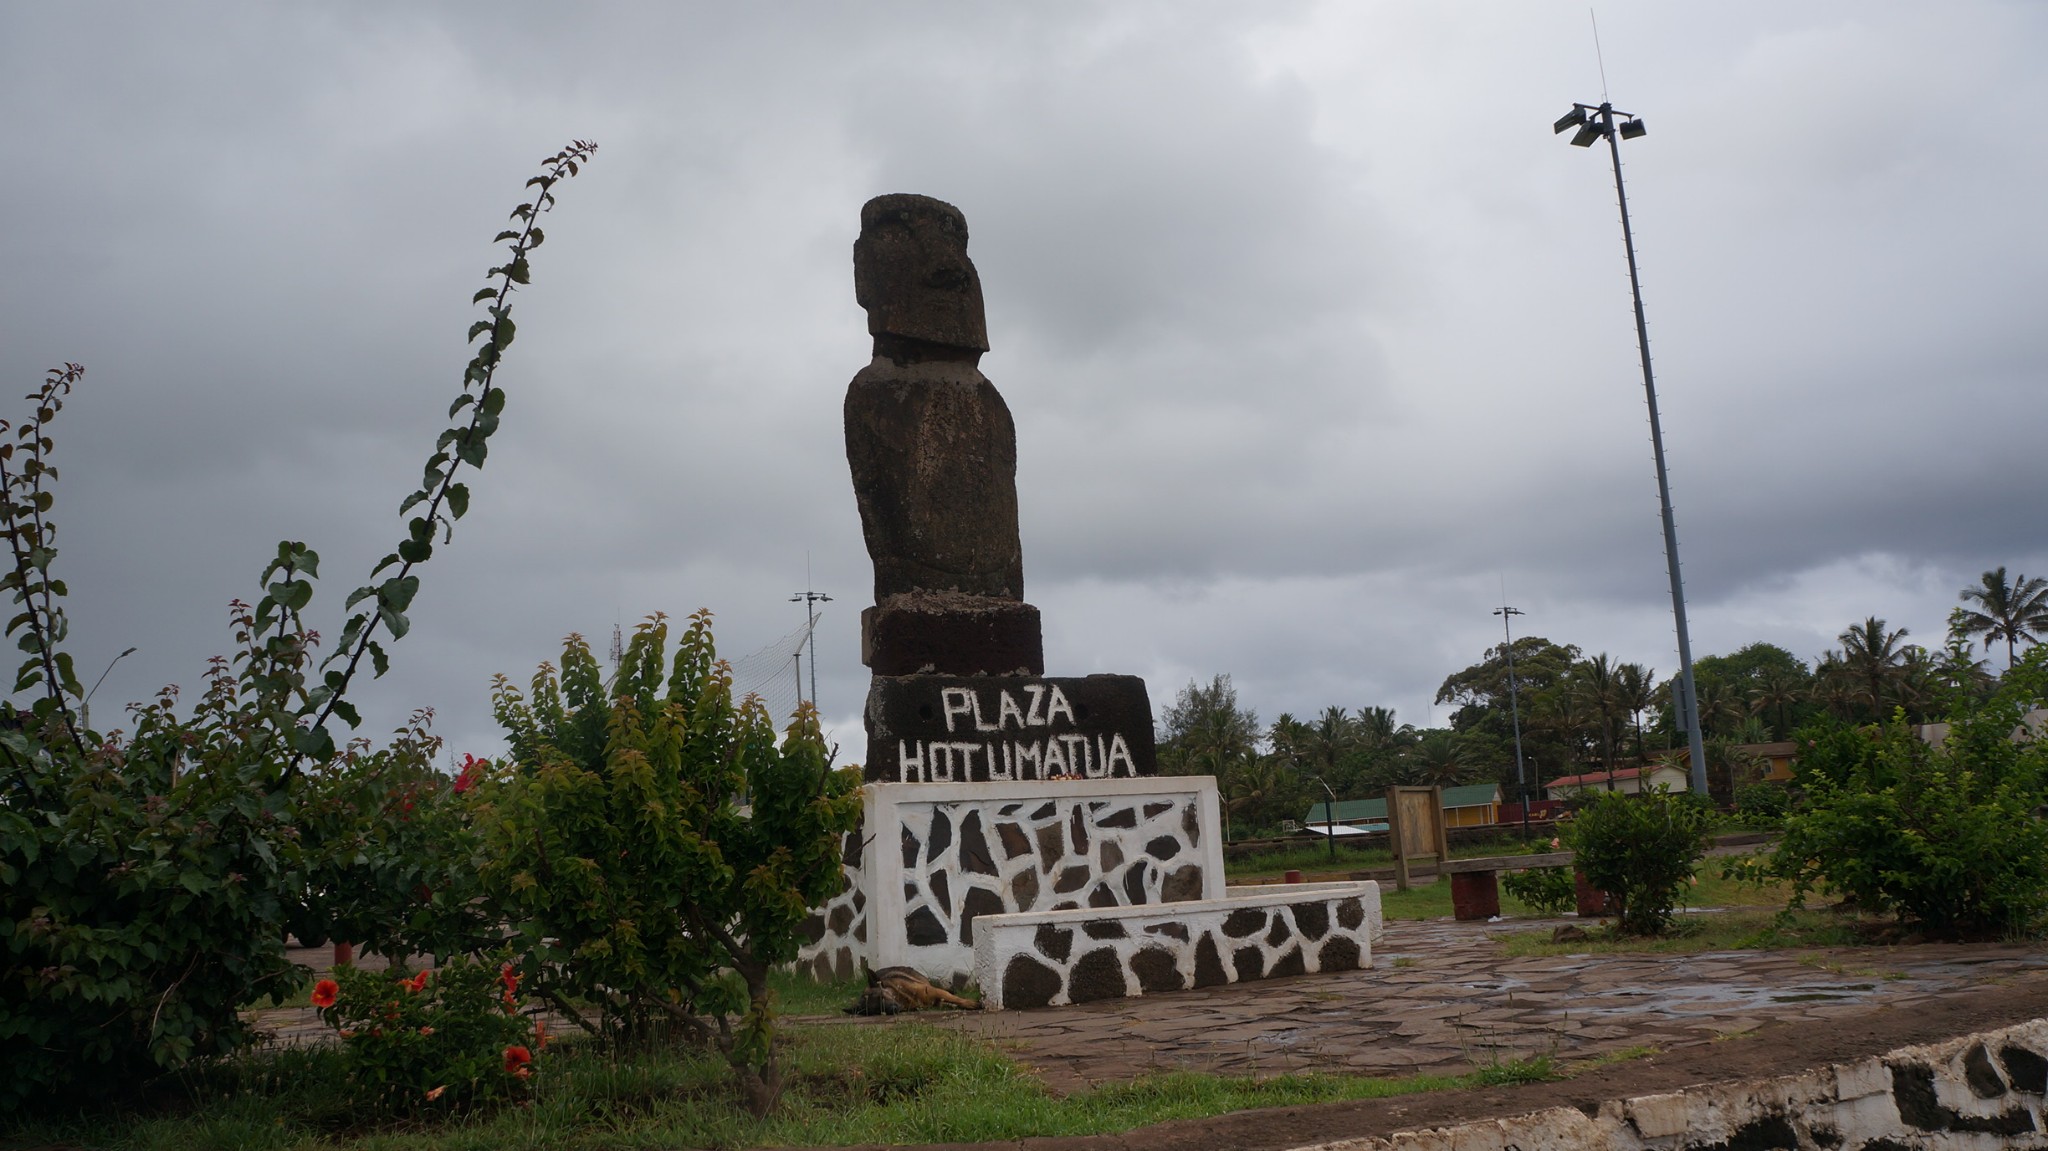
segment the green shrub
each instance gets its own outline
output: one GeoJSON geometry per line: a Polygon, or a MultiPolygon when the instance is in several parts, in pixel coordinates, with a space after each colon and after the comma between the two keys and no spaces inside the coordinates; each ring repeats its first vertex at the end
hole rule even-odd
{"type": "Polygon", "coordinates": [[[518,1013],[517,977],[509,963],[498,965],[464,959],[410,975],[396,969],[372,972],[344,966],[315,986],[314,1003],[341,1038],[350,1093],[358,1107],[373,1114],[448,1112],[527,1093],[546,1037],[537,1023],[518,1013]]]}
{"type": "Polygon", "coordinates": [[[1759,782],[1746,785],[1737,790],[1734,797],[1736,813],[1743,821],[1762,826],[1776,826],[1791,809],[1791,795],[1783,784],[1759,782]]]}
{"type": "Polygon", "coordinates": [[[1502,886],[1507,894],[1541,915],[1558,916],[1573,908],[1576,902],[1575,886],[1570,868],[1560,866],[1528,869],[1507,873],[1502,880],[1502,886]]]}
{"type": "Polygon", "coordinates": [[[1805,801],[1786,818],[1786,833],[1768,864],[1770,872],[1793,883],[1796,903],[1815,890],[1844,895],[1866,910],[1893,914],[1934,934],[1959,937],[2030,932],[2048,919],[2048,825],[2036,811],[2048,796],[2048,748],[2037,740],[2015,738],[2026,710],[2039,704],[2048,685],[2048,648],[2037,648],[2008,673],[1988,702],[1959,701],[1946,738],[1938,747],[1927,744],[1901,716],[1881,725],[1856,728],[1829,722],[1802,730],[1795,773],[1805,801]]]}
{"type": "Polygon", "coordinates": [[[1714,818],[1710,808],[1685,794],[1661,790],[1634,796],[1610,792],[1592,793],[1576,816],[1564,825],[1563,837],[1576,854],[1576,864],[1592,886],[1609,894],[1616,906],[1620,930],[1628,934],[1655,935],[1666,929],[1711,842],[1714,818]]]}
{"type": "Polygon", "coordinates": [[[316,667],[313,634],[301,615],[312,599],[320,557],[303,543],[283,542],[258,579],[265,591],[254,604],[231,604],[234,656],[212,659],[198,703],[181,717],[175,687],[132,709],[133,735],[89,730],[67,638],[66,586],[51,573],[56,556],[51,424],[84,371],[73,363],[50,372],[19,427],[1,420],[0,517],[12,561],[0,579],[15,607],[4,633],[26,654],[10,692],[29,701],[0,703],[0,1069],[0,1111],[136,1086],[161,1073],[233,1051],[250,1039],[239,1008],[289,995],[299,981],[282,948],[288,928],[365,930],[408,917],[391,896],[408,876],[389,859],[368,861],[377,883],[352,887],[345,869],[322,871],[342,855],[415,850],[404,837],[354,836],[361,818],[382,819],[391,806],[380,801],[302,836],[301,804],[317,808],[324,777],[349,778],[354,767],[422,776],[419,745],[372,753],[366,741],[338,750],[328,722],[359,723],[346,695],[360,665],[381,676],[388,658],[376,637],[401,638],[419,578],[412,572],[469,504],[459,467],[480,468],[505,400],[493,374],[513,336],[511,294],[529,279],[528,253],[544,239],[535,221],[593,147],[579,142],[548,160],[534,201],[514,210],[508,260],[473,298],[489,314],[470,328],[476,350],[418,489],[404,500],[408,535],[352,596],[334,653],[316,667]]]}
{"type": "Polygon", "coordinates": [[[814,710],[801,708],[779,746],[766,711],[754,696],[734,704],[729,667],[716,659],[707,612],[698,612],[666,668],[667,625],[659,614],[638,626],[610,685],[581,636],[568,638],[559,675],[544,663],[528,697],[499,676],[494,693],[497,716],[508,732],[516,769],[482,787],[483,879],[516,938],[533,991],[615,1045],[678,1030],[714,1041],[732,1066],[750,1108],[762,1115],[781,1093],[769,973],[797,956],[800,926],[810,909],[842,890],[841,838],[859,818],[858,778],[852,771],[831,771],[814,710]]]}

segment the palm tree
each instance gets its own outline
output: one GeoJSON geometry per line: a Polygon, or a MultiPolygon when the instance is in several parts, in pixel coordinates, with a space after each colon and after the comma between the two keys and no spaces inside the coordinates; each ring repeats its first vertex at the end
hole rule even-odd
{"type": "Polygon", "coordinates": [[[1614,789],[1616,722],[1623,709],[1618,669],[1605,652],[1575,664],[1574,671],[1575,689],[1589,712],[1597,719],[1600,750],[1607,773],[1607,786],[1610,791],[1614,789]]]}
{"type": "Polygon", "coordinates": [[[1996,640],[2003,639],[2007,647],[2009,670],[2016,661],[2017,642],[2040,643],[2036,630],[2048,631],[2048,579],[2019,575],[2009,584],[2004,565],[1981,574],[1980,586],[1961,590],[1960,597],[1964,604],[1976,604],[1981,610],[1963,610],[1957,620],[1962,636],[1981,634],[1987,652],[1996,640]]]}
{"type": "Polygon", "coordinates": [[[1913,657],[1909,647],[1901,642],[1908,633],[1907,629],[1888,630],[1883,619],[1871,615],[1862,623],[1853,626],[1838,637],[1843,645],[1839,659],[1842,676],[1852,685],[1856,697],[1869,703],[1876,721],[1884,721],[1888,703],[1904,704],[1913,657]]]}
{"type": "Polygon", "coordinates": [[[1638,663],[1626,662],[1619,665],[1616,672],[1616,686],[1619,706],[1633,726],[1635,735],[1635,757],[1639,763],[1646,761],[1643,732],[1642,714],[1655,706],[1657,695],[1657,685],[1654,671],[1638,663]]]}
{"type": "Polygon", "coordinates": [[[1783,739],[1789,736],[1791,710],[1807,700],[1806,686],[1797,675],[1787,669],[1767,667],[1748,696],[1751,714],[1759,716],[1770,714],[1772,718],[1772,734],[1774,738],[1783,739]]]}

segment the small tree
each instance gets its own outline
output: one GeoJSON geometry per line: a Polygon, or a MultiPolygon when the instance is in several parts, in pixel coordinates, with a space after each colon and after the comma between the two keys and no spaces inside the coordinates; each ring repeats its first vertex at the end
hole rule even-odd
{"type": "Polygon", "coordinates": [[[767,712],[755,696],[734,705],[729,667],[715,658],[708,612],[698,612],[666,669],[667,624],[659,613],[638,626],[610,686],[581,636],[568,637],[559,674],[543,664],[528,696],[498,676],[494,693],[497,716],[510,735],[515,770],[486,788],[478,825],[486,849],[483,879],[514,927],[532,989],[593,1034],[618,1044],[676,1031],[715,1042],[733,1068],[751,1111],[766,1114],[781,1092],[768,973],[796,957],[806,912],[842,890],[841,837],[858,822],[858,774],[830,769],[814,709],[801,707],[779,747],[767,712]]]}
{"type": "Polygon", "coordinates": [[[2036,648],[2009,671],[1992,697],[1981,705],[1961,694],[1945,740],[1932,746],[1897,714],[1888,723],[1857,728],[1835,723],[1804,729],[1795,773],[1805,799],[1786,820],[1786,833],[1768,865],[1771,872],[1795,884],[1795,902],[1815,890],[1839,893],[1872,911],[1890,912],[1937,935],[1962,936],[2030,931],[2048,917],[2048,825],[2036,812],[2048,795],[2048,747],[2023,726],[2024,717],[2048,692],[2048,649],[2036,648]]]}
{"type": "Polygon", "coordinates": [[[1576,853],[1576,863],[1592,886],[1609,894],[1616,903],[1620,930],[1629,934],[1654,935],[1666,930],[1712,839],[1713,816],[1706,806],[1687,795],[1660,789],[1636,796],[1602,791],[1590,792],[1586,803],[1564,827],[1562,836],[1576,853]]]}

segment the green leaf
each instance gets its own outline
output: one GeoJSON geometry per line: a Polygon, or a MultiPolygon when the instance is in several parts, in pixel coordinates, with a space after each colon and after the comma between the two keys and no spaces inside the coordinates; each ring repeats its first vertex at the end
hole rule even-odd
{"type": "Polygon", "coordinates": [[[372,578],[387,568],[402,562],[403,558],[400,554],[394,553],[386,556],[378,563],[371,573],[372,578]]]}
{"type": "Polygon", "coordinates": [[[473,342],[477,336],[491,330],[493,326],[492,320],[480,320],[473,323],[469,329],[465,342],[473,342]]]}
{"type": "Polygon", "coordinates": [[[424,491],[416,491],[408,496],[400,505],[399,514],[404,515],[415,506],[428,499],[428,494],[424,491]]]}
{"type": "Polygon", "coordinates": [[[379,617],[382,621],[394,640],[401,638],[409,631],[409,620],[402,612],[381,606],[378,611],[379,617]]]}
{"type": "Polygon", "coordinates": [[[456,445],[458,458],[474,467],[481,468],[487,455],[487,445],[483,437],[466,437],[456,445]]]}
{"type": "Polygon", "coordinates": [[[361,723],[361,718],[356,708],[351,704],[342,700],[337,700],[334,704],[332,710],[333,714],[343,719],[351,729],[359,727],[361,723]]]}
{"type": "Polygon", "coordinates": [[[388,670],[388,657],[380,644],[372,641],[367,644],[367,650],[372,660],[374,677],[381,678],[388,670]]]}
{"type": "Polygon", "coordinates": [[[517,240],[519,233],[514,230],[503,230],[494,237],[492,242],[498,242],[508,240],[517,240]]]}
{"type": "Polygon", "coordinates": [[[426,561],[432,555],[432,545],[430,541],[409,540],[399,543],[397,555],[408,564],[418,564],[426,561]]]}
{"type": "Polygon", "coordinates": [[[497,297],[498,293],[497,289],[493,287],[486,287],[481,289],[473,296],[472,303],[480,302],[487,299],[492,299],[497,297]]]}
{"type": "Polygon", "coordinates": [[[447,490],[447,503],[451,517],[460,518],[466,514],[470,493],[465,483],[452,483],[447,490]]]}
{"type": "Polygon", "coordinates": [[[380,606],[403,612],[410,605],[420,586],[420,579],[416,576],[408,575],[387,580],[377,591],[377,596],[380,606]]]}
{"type": "Polygon", "coordinates": [[[466,406],[475,402],[476,398],[473,394],[463,393],[449,407],[448,415],[451,419],[466,406]]]}
{"type": "Polygon", "coordinates": [[[344,611],[351,610],[361,601],[377,594],[377,589],[370,586],[364,586],[356,589],[350,594],[344,605],[344,611]]]}

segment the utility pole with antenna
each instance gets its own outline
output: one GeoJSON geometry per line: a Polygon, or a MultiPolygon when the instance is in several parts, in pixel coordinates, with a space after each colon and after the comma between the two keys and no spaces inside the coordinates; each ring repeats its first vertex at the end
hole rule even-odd
{"type": "Polygon", "coordinates": [[[1525,613],[1504,603],[1502,607],[1491,613],[1503,617],[1506,660],[1511,699],[1511,712],[1514,739],[1517,787],[1525,840],[1529,833],[1529,793],[1525,776],[1523,748],[1519,723],[1518,687],[1515,673],[1512,646],[1511,618],[1525,613]]]}
{"type": "MultiPolygon", "coordinates": [[[[811,659],[811,688],[810,701],[815,708],[817,700],[815,640],[815,627],[819,614],[814,605],[831,601],[832,596],[809,589],[807,578],[807,590],[790,596],[790,602],[805,603],[807,615],[807,635],[811,659]]],[[[799,665],[798,678],[799,701],[802,702],[803,685],[801,671],[802,654],[801,645],[796,657],[799,665]]]]}

